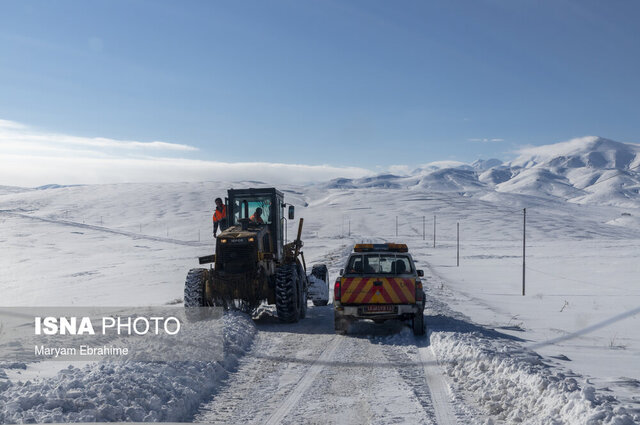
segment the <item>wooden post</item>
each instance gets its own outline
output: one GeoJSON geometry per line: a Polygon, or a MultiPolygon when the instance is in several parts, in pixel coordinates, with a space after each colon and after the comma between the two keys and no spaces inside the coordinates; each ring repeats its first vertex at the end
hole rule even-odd
{"type": "Polygon", "coordinates": [[[423,240],[426,240],[426,218],[423,214],[423,240]]]}
{"type": "Polygon", "coordinates": [[[396,216],[396,237],[398,237],[398,216],[396,216]]]}

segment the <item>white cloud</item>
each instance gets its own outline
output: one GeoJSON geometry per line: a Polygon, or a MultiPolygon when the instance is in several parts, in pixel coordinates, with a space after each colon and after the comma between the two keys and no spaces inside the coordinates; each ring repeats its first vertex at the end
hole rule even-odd
{"type": "Polygon", "coordinates": [[[27,127],[22,124],[13,121],[5,120],[0,119],[0,129],[26,129],[27,127]]]}
{"type": "Polygon", "coordinates": [[[31,187],[52,183],[65,184],[89,184],[131,182],[158,182],[224,180],[259,180],[272,183],[296,183],[301,184],[327,180],[338,177],[357,178],[372,174],[369,170],[355,167],[335,167],[328,165],[311,165],[253,162],[231,163],[174,158],[150,158],[146,159],[128,158],[64,157],[21,155],[0,155],[0,185],[31,187]]]}
{"type": "Polygon", "coordinates": [[[441,161],[435,161],[428,163],[420,165],[419,168],[427,170],[436,170],[448,168],[455,168],[468,167],[469,165],[465,163],[460,161],[450,160],[445,160],[441,161]]]}
{"type": "Polygon", "coordinates": [[[504,142],[505,140],[501,138],[471,138],[466,140],[470,142],[474,142],[491,143],[504,142]]]}
{"type": "Polygon", "coordinates": [[[547,157],[556,156],[569,153],[575,151],[584,149],[585,147],[598,141],[600,138],[596,136],[586,136],[584,137],[576,138],[561,142],[552,144],[539,146],[525,145],[517,149],[514,153],[521,155],[526,155],[542,157],[547,157]]]}
{"type": "Polygon", "coordinates": [[[23,144],[36,143],[41,144],[45,147],[50,147],[54,145],[79,146],[98,148],[107,148],[133,150],[135,149],[156,150],[187,151],[197,151],[198,149],[192,146],[181,144],[169,143],[160,141],[146,142],[119,140],[100,137],[91,138],[74,136],[56,133],[48,133],[32,129],[20,123],[6,120],[0,120],[0,148],[13,148],[22,146],[23,144]]]}
{"type": "Polygon", "coordinates": [[[374,174],[369,170],[356,167],[337,167],[329,165],[316,165],[251,162],[228,163],[215,161],[198,160],[167,156],[171,151],[174,155],[197,149],[192,146],[161,142],[122,141],[104,138],[85,138],[61,134],[49,134],[32,130],[21,124],[10,121],[0,120],[0,185],[31,187],[52,183],[65,184],[90,184],[132,182],[159,182],[223,180],[227,181],[248,180],[259,180],[271,183],[305,183],[323,181],[339,177],[356,178],[374,174]],[[153,152],[165,155],[152,156],[153,152]]]}
{"type": "Polygon", "coordinates": [[[389,173],[397,175],[409,175],[413,169],[414,168],[411,168],[407,165],[392,165],[387,168],[387,169],[389,173]]]}

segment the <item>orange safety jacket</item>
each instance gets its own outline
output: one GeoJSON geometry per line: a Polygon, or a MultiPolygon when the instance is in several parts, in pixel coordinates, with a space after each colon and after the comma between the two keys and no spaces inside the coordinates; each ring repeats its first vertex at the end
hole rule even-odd
{"type": "Polygon", "coordinates": [[[264,224],[262,217],[257,217],[254,213],[250,218],[251,221],[258,224],[264,224]]]}
{"type": "Polygon", "coordinates": [[[214,222],[218,222],[226,218],[226,207],[224,204],[222,207],[222,211],[221,211],[216,208],[213,215],[213,220],[214,222]]]}

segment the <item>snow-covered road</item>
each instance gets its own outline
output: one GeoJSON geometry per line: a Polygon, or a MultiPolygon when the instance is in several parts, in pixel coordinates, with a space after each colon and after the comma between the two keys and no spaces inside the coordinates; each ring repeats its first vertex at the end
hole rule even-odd
{"type": "MultiPolygon", "coordinates": [[[[395,323],[382,326],[364,323],[353,326],[348,336],[334,335],[332,306],[309,308],[309,315],[305,320],[291,325],[278,323],[276,318],[266,311],[256,321],[258,331],[253,348],[243,359],[239,368],[228,380],[228,384],[213,399],[202,407],[195,421],[209,423],[265,423],[269,424],[326,423],[402,423],[453,424],[458,422],[443,369],[437,365],[425,337],[415,338],[406,325],[395,323]]],[[[459,423],[470,423],[468,416],[459,423]]]]}

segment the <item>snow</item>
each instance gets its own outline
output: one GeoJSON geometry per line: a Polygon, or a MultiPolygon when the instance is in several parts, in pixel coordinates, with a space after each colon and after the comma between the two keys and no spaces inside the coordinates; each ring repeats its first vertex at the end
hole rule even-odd
{"type": "Polygon", "coordinates": [[[510,423],[546,424],[550,423],[581,424],[600,423],[631,424],[635,423],[633,418],[624,407],[615,406],[606,395],[597,392],[593,386],[580,386],[575,378],[553,370],[538,357],[519,348],[502,342],[498,344],[482,336],[474,335],[462,335],[452,332],[437,332],[430,338],[435,353],[455,385],[459,386],[473,395],[473,400],[481,406],[495,419],[510,423]]]}
{"type": "Polygon", "coordinates": [[[223,317],[224,334],[222,343],[225,349],[224,359],[217,361],[186,361],[144,362],[132,361],[91,363],[80,368],[71,366],[58,372],[55,376],[33,381],[17,381],[0,393],[0,423],[89,422],[139,421],[152,422],[178,422],[190,420],[198,406],[210,396],[237,365],[239,359],[250,347],[255,329],[253,323],[245,315],[229,313],[223,317]]]}
{"type": "Polygon", "coordinates": [[[530,333],[521,328],[523,322],[514,322],[493,330],[477,326],[466,316],[451,309],[437,300],[452,297],[454,292],[447,288],[439,276],[430,275],[430,280],[437,285],[431,292],[439,295],[436,300],[430,299],[426,312],[430,335],[430,342],[438,360],[452,380],[453,387],[484,409],[493,419],[510,423],[544,424],[553,423],[573,424],[598,423],[633,424],[638,419],[631,410],[617,403],[608,390],[600,391],[582,376],[558,364],[554,359],[570,360],[563,356],[552,356],[544,357],[530,349],[523,338],[530,338],[530,333]]]}
{"type": "MultiPolygon", "coordinates": [[[[390,422],[413,416],[416,422],[435,423],[435,398],[444,401],[459,423],[515,423],[620,424],[640,422],[638,319],[640,256],[640,208],[637,145],[591,138],[524,151],[517,161],[491,166],[424,169],[406,176],[384,175],[360,179],[344,179],[309,186],[279,185],[304,221],[303,238],[307,267],[324,262],[334,280],[355,242],[406,241],[418,267],[425,270],[427,338],[418,339],[402,325],[358,323],[320,363],[315,362],[334,339],[331,307],[309,307],[309,318],[293,325],[279,324],[268,307],[254,321],[235,313],[224,318],[226,340],[231,348],[222,362],[148,364],[132,363],[48,367],[45,363],[12,364],[0,361],[0,422],[123,420],[186,421],[208,418],[206,405],[221,418],[266,421],[271,411],[285,412],[285,422],[301,422],[323,413],[327,423],[390,422]],[[523,208],[527,209],[526,296],[522,296],[522,240],[523,208]],[[430,350],[438,363],[423,370],[424,349],[430,350]],[[460,266],[456,266],[456,228],[460,225],[460,266]],[[295,388],[305,389],[303,398],[288,397],[295,388]],[[437,225],[436,244],[433,248],[433,218],[437,225]],[[384,396],[371,383],[389,388],[384,396]],[[288,399],[296,408],[284,409],[288,399]]],[[[214,198],[233,188],[268,185],[254,182],[203,182],[199,183],[89,185],[34,190],[0,186],[0,285],[2,306],[163,305],[180,303],[187,270],[197,266],[197,257],[214,251],[210,217],[214,198]]],[[[295,235],[297,220],[288,222],[288,240],[295,235]]]]}
{"type": "Polygon", "coordinates": [[[503,163],[501,160],[493,158],[490,159],[486,160],[484,160],[480,159],[475,161],[470,164],[473,169],[480,171],[484,171],[497,167],[501,166],[503,163]]]}
{"type": "Polygon", "coordinates": [[[517,171],[516,176],[510,181],[503,182],[498,186],[498,190],[512,192],[533,194],[539,191],[574,202],[607,205],[638,207],[640,183],[640,144],[622,143],[599,137],[585,137],[555,144],[523,149],[520,156],[508,164],[512,171],[517,171]]]}
{"type": "Polygon", "coordinates": [[[628,167],[633,163],[633,159],[640,151],[640,144],[622,143],[595,136],[588,136],[554,144],[520,149],[521,156],[511,162],[511,166],[529,167],[548,162],[557,164],[562,163],[569,164],[573,163],[580,167],[586,164],[596,167],[608,167],[623,168],[628,167]]]}

